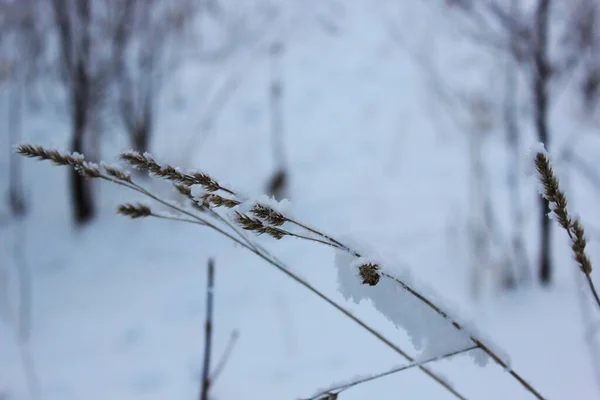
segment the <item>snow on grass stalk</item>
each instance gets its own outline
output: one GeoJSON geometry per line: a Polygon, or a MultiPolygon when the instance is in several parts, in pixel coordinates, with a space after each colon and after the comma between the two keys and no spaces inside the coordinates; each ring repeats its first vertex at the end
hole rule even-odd
{"type": "MultiPolygon", "coordinates": [[[[345,299],[358,303],[370,300],[374,307],[396,326],[406,332],[416,350],[421,351],[419,358],[429,358],[437,355],[449,353],[458,349],[472,346],[471,334],[464,329],[457,329],[454,319],[441,317],[438,311],[433,309],[413,293],[417,291],[423,298],[426,293],[428,300],[435,297],[431,291],[416,283],[407,270],[391,269],[388,265],[394,262],[386,262],[382,256],[370,256],[356,257],[343,250],[337,250],[335,259],[335,263],[338,273],[338,284],[339,290],[345,299]],[[400,280],[404,285],[397,284],[400,280]],[[391,279],[392,275],[398,279],[391,279]],[[405,288],[410,287],[412,292],[405,288]]],[[[470,353],[474,361],[481,366],[485,366],[489,358],[480,352],[470,353]]],[[[510,363],[504,356],[500,356],[506,364],[510,363]]]]}

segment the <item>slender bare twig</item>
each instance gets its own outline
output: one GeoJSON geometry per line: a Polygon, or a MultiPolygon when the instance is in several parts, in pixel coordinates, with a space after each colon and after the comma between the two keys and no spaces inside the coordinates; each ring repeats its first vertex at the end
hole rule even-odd
{"type": "Polygon", "coordinates": [[[209,379],[213,385],[221,374],[225,367],[234,349],[236,344],[239,337],[239,334],[237,330],[234,330],[231,335],[230,339],[224,352],[213,372],[209,379]]]}
{"type": "Polygon", "coordinates": [[[463,349],[450,352],[440,356],[436,356],[420,361],[414,361],[400,367],[396,367],[390,370],[372,375],[367,377],[357,379],[348,383],[340,384],[322,391],[306,400],[316,400],[321,399],[325,396],[335,396],[340,394],[340,393],[358,385],[371,381],[403,371],[430,363],[453,357],[460,354],[466,353],[479,348],[478,344],[463,349]]]}
{"type": "Polygon", "coordinates": [[[205,226],[206,224],[201,223],[195,220],[185,218],[181,218],[177,217],[164,215],[155,213],[151,213],[150,216],[161,219],[169,220],[179,222],[184,222],[196,224],[205,226]]]}
{"type": "Polygon", "coordinates": [[[205,336],[204,357],[202,379],[202,386],[200,400],[208,400],[209,389],[211,385],[210,375],[210,364],[212,345],[213,306],[214,290],[214,260],[209,258],[208,265],[207,283],[206,302],[206,311],[205,336]]]}

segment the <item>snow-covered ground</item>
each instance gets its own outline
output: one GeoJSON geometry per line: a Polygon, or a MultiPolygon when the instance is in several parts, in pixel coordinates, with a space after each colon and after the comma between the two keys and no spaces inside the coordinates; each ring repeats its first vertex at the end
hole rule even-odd
{"type": "MultiPolygon", "coordinates": [[[[430,4],[374,6],[370,0],[345,2],[338,33],[331,36],[314,24],[301,23],[287,42],[284,61],[286,150],[289,156],[292,209],[296,218],[334,235],[352,238],[401,259],[415,277],[435,291],[510,355],[512,366],[549,399],[591,399],[600,396],[593,375],[577,291],[577,271],[562,231],[555,234],[556,275],[550,290],[533,286],[499,294],[490,289],[475,303],[469,295],[468,245],[465,228],[468,211],[467,142],[459,126],[450,124],[444,104],[437,104],[422,64],[415,60],[415,52],[423,54],[448,81],[477,93],[489,93],[500,86],[492,58],[449,33],[450,18],[430,4]]],[[[255,256],[201,227],[158,220],[129,220],[113,215],[117,204],[139,198],[126,190],[103,183],[96,186],[101,208],[99,219],[84,229],[71,228],[67,190],[67,170],[28,160],[24,164],[31,213],[17,230],[4,227],[0,234],[0,267],[9,265],[12,289],[16,284],[12,241],[19,240],[33,277],[32,335],[28,347],[40,381],[42,399],[190,399],[198,397],[202,362],[207,258],[216,259],[215,308],[213,359],[219,358],[235,329],[240,335],[234,353],[211,393],[214,399],[298,399],[351,376],[378,372],[406,362],[332,308],[255,256]]],[[[222,182],[250,194],[262,193],[273,169],[269,134],[268,87],[268,57],[258,51],[225,66],[208,66],[190,62],[182,67],[165,92],[153,151],[157,158],[175,164],[182,162],[192,137],[199,128],[206,97],[232,71],[240,85],[222,111],[214,129],[186,167],[205,170],[222,182]]],[[[355,305],[339,293],[333,250],[286,237],[280,242],[261,238],[261,242],[299,274],[413,355],[417,355],[406,333],[398,329],[367,302],[355,305]]],[[[468,399],[524,399],[533,398],[493,362],[482,368],[463,355],[432,365],[468,399]]],[[[342,394],[342,399],[450,399],[454,397],[419,370],[414,369],[358,386],[342,394]]],[[[11,314],[17,297],[9,290],[11,310],[0,310],[0,399],[28,399],[27,385],[11,314]]],[[[66,149],[67,120],[48,108],[26,120],[26,140],[66,149]]],[[[501,221],[506,221],[503,141],[496,135],[487,139],[485,152],[501,221]]],[[[575,175],[569,181],[574,194],[571,203],[585,223],[599,223],[596,193],[575,175]]],[[[535,259],[536,183],[523,178],[529,256],[535,259]]],[[[559,143],[581,125],[571,128],[568,107],[556,114],[553,133],[559,143]]],[[[598,159],[600,141],[584,138],[578,147],[589,160],[598,159]]],[[[110,162],[127,144],[110,135],[103,151],[110,162]]],[[[588,243],[592,261],[600,259],[597,241],[588,243]]],[[[170,196],[163,186],[148,183],[153,189],[170,196]]],[[[6,150],[0,163],[4,169],[6,150]]]]}

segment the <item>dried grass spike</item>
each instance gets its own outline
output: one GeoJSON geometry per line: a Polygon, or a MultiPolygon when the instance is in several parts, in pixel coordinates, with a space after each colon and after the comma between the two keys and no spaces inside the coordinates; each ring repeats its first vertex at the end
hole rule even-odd
{"type": "Polygon", "coordinates": [[[579,264],[583,272],[587,275],[591,274],[592,270],[592,265],[590,261],[585,252],[586,244],[585,233],[583,228],[578,220],[575,220],[572,226],[572,230],[574,237],[572,245],[572,249],[575,255],[575,259],[579,264]]]}
{"type": "Polygon", "coordinates": [[[240,203],[238,200],[230,199],[214,194],[207,193],[202,196],[202,202],[204,206],[210,207],[211,205],[217,207],[221,207],[223,206],[229,208],[233,208],[239,205],[240,203]]]}
{"type": "Polygon", "coordinates": [[[30,158],[36,158],[40,160],[50,160],[56,165],[77,167],[82,166],[84,162],[84,158],[82,155],[75,153],[69,154],[65,153],[61,153],[55,150],[50,150],[38,145],[36,146],[28,144],[17,145],[15,152],[20,155],[30,158]]]}
{"type": "Polygon", "coordinates": [[[565,229],[569,230],[571,223],[567,210],[567,202],[566,197],[560,189],[559,183],[552,168],[549,160],[544,153],[537,153],[535,160],[535,165],[544,189],[544,197],[555,205],[552,210],[556,214],[559,224],[565,229]]]}
{"type": "Polygon", "coordinates": [[[565,229],[571,240],[571,248],[574,254],[575,258],[586,278],[590,290],[598,307],[600,308],[600,297],[591,277],[592,268],[592,264],[585,251],[586,245],[585,233],[583,228],[578,220],[572,221],[569,216],[567,209],[567,202],[565,194],[560,189],[559,182],[555,175],[548,158],[543,152],[537,152],[535,159],[535,165],[544,189],[543,195],[550,202],[554,203],[553,212],[557,215],[559,224],[565,229]]]}
{"type": "Polygon", "coordinates": [[[131,151],[120,154],[120,159],[128,163],[135,168],[142,171],[146,171],[150,174],[175,182],[184,184],[190,186],[194,184],[192,177],[183,173],[176,168],[170,165],[162,165],[155,161],[149,153],[140,154],[134,151],[131,151]]]}
{"type": "Polygon", "coordinates": [[[129,172],[117,166],[105,164],[106,163],[101,163],[102,166],[108,175],[119,180],[131,183],[131,176],[129,172]]]}
{"type": "Polygon", "coordinates": [[[252,208],[251,213],[260,218],[264,220],[268,223],[274,226],[280,226],[288,220],[280,213],[269,207],[265,206],[261,204],[257,204],[252,208]]]}
{"type": "Polygon", "coordinates": [[[370,263],[360,265],[359,270],[360,275],[363,279],[363,284],[367,284],[371,286],[377,285],[380,279],[380,273],[378,272],[379,268],[378,265],[370,263]]]}
{"type": "Polygon", "coordinates": [[[122,215],[127,216],[133,219],[147,217],[152,215],[152,211],[150,207],[142,204],[133,205],[133,204],[128,203],[119,206],[117,212],[122,215]]]}
{"type": "Polygon", "coordinates": [[[282,239],[284,236],[288,235],[288,232],[278,228],[270,226],[265,226],[265,227],[258,229],[257,232],[259,235],[264,234],[266,234],[278,240],[282,239]]]}
{"type": "Polygon", "coordinates": [[[83,162],[81,166],[76,166],[75,169],[79,174],[86,178],[93,179],[102,177],[102,173],[99,166],[97,164],[93,163],[83,162]]]}
{"type": "Polygon", "coordinates": [[[128,151],[130,152],[125,152],[120,154],[119,158],[123,161],[127,162],[133,167],[139,170],[149,170],[152,168],[152,164],[156,164],[152,158],[143,156],[137,152],[133,151],[128,151]]]}
{"type": "Polygon", "coordinates": [[[198,184],[204,187],[205,190],[209,192],[213,192],[217,191],[221,188],[219,184],[208,175],[204,173],[195,173],[191,175],[193,184],[198,184]]]}
{"type": "Polygon", "coordinates": [[[253,231],[258,231],[264,228],[264,224],[258,219],[252,218],[240,213],[236,211],[235,222],[239,224],[243,229],[253,231]]]}
{"type": "Polygon", "coordinates": [[[174,186],[179,193],[185,197],[187,197],[191,199],[193,197],[192,194],[191,188],[188,186],[180,184],[174,184],[174,186]]]}

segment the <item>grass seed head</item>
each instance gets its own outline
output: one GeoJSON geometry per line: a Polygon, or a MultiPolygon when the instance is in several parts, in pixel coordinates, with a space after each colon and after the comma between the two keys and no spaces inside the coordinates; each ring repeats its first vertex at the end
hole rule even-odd
{"type": "Polygon", "coordinates": [[[134,219],[147,217],[152,215],[152,211],[150,207],[139,203],[135,205],[128,203],[119,206],[117,213],[134,219]]]}
{"type": "Polygon", "coordinates": [[[251,211],[252,214],[262,219],[268,223],[274,226],[280,226],[286,222],[286,218],[280,213],[267,206],[259,204],[255,204],[251,211]]]}
{"type": "Polygon", "coordinates": [[[367,284],[371,286],[377,285],[380,279],[380,273],[378,272],[379,268],[378,265],[370,263],[360,265],[359,270],[360,275],[363,279],[363,284],[367,284]]]}

